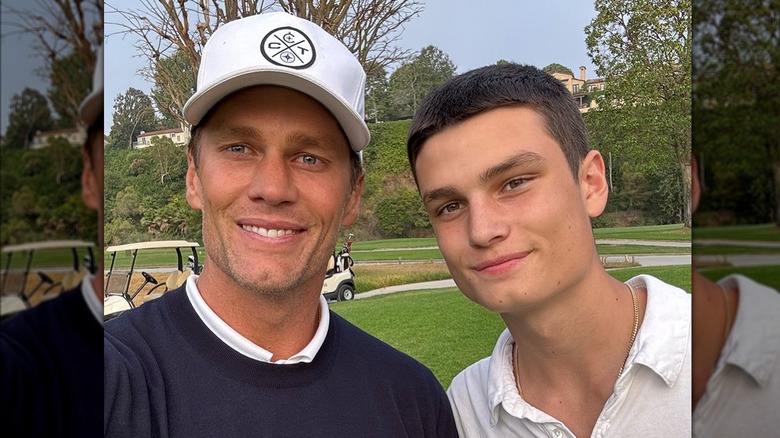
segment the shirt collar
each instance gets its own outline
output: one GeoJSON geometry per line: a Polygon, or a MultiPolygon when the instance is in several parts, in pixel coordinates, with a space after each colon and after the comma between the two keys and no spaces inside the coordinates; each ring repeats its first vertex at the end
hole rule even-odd
{"type": "Polygon", "coordinates": [[[81,280],[81,293],[90,311],[99,323],[103,326],[103,304],[96,295],[92,284],[93,274],[88,274],[81,280]]]}
{"type": "Polygon", "coordinates": [[[739,289],[739,302],[736,318],[730,334],[723,348],[719,361],[713,374],[713,380],[721,373],[727,364],[737,367],[752,377],[760,387],[766,386],[775,363],[780,355],[780,301],[778,291],[754,281],[742,275],[732,275],[721,279],[718,283],[725,287],[739,289]]]}
{"type": "MultiPolygon", "coordinates": [[[[634,364],[646,366],[660,376],[669,387],[673,386],[683,370],[685,358],[689,351],[691,329],[690,324],[690,295],[649,275],[639,275],[626,282],[635,288],[644,286],[647,290],[648,298],[644,318],[626,364],[625,370],[616,383],[616,391],[626,387],[634,364]]],[[[487,392],[487,399],[490,403],[491,425],[495,426],[498,421],[499,407],[502,403],[506,411],[519,418],[527,418],[536,423],[555,421],[552,417],[525,402],[517,393],[511,360],[513,339],[509,331],[505,329],[500,336],[489,360],[487,392]]]]}
{"type": "Polygon", "coordinates": [[[689,352],[691,329],[691,299],[689,294],[652,276],[639,274],[626,282],[635,288],[645,286],[647,293],[647,304],[642,324],[628,358],[622,378],[626,377],[634,364],[646,366],[662,378],[668,387],[672,387],[682,371],[686,356],[689,352]]]}
{"type": "Polygon", "coordinates": [[[320,295],[320,323],[311,341],[298,353],[288,359],[271,362],[273,354],[265,349],[255,344],[233,329],[210,308],[203,299],[196,285],[197,275],[190,275],[187,279],[185,289],[190,302],[196,312],[205,325],[220,339],[226,344],[238,352],[252,359],[268,363],[280,364],[292,364],[302,362],[311,363],[324,342],[329,326],[329,313],[327,303],[324,297],[320,295]]]}

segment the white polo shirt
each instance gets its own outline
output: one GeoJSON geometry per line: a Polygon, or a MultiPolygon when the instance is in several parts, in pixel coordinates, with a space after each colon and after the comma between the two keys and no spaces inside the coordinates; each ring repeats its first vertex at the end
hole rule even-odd
{"type": "MultiPolygon", "coordinates": [[[[615,383],[614,392],[607,401],[594,427],[591,437],[691,437],[691,299],[686,292],[650,276],[640,275],[628,281],[635,288],[644,286],[647,290],[647,306],[644,319],[631,350],[623,373],[615,383]]],[[[558,438],[574,436],[561,421],[525,402],[516,391],[511,355],[513,339],[506,329],[500,336],[491,356],[474,364],[456,376],[447,392],[451,403],[460,437],[549,437],[558,438]]]]}
{"type": "Polygon", "coordinates": [[[739,289],[739,304],[734,324],[702,397],[697,404],[693,417],[693,437],[763,437],[780,435],[778,423],[780,416],[780,292],[740,275],[733,275],[718,281],[722,286],[739,289]]]}
{"type": "Polygon", "coordinates": [[[185,289],[190,302],[203,323],[221,340],[230,347],[249,358],[264,362],[278,364],[310,363],[315,357],[325,340],[329,327],[329,310],[326,299],[320,294],[320,322],[312,340],[298,353],[288,359],[272,362],[273,353],[257,345],[233,329],[212,310],[203,299],[196,285],[197,275],[190,275],[187,279],[185,289]]]}

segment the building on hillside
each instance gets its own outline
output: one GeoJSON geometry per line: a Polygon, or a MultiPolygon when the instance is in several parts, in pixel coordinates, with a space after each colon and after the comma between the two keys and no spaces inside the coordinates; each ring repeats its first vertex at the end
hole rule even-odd
{"type": "Polygon", "coordinates": [[[47,131],[40,131],[35,134],[30,144],[30,149],[41,149],[49,146],[49,140],[58,137],[66,140],[75,146],[82,146],[86,139],[86,132],[84,129],[76,128],[66,128],[47,131]]]}
{"type": "Polygon", "coordinates": [[[180,127],[178,128],[168,129],[157,131],[145,132],[147,131],[141,131],[136,142],[133,143],[133,147],[137,149],[146,148],[152,146],[152,139],[155,138],[164,138],[162,137],[170,138],[176,146],[184,146],[190,141],[190,134],[189,129],[185,130],[180,127]]]}
{"type": "Polygon", "coordinates": [[[584,113],[593,108],[597,107],[597,103],[594,99],[590,98],[589,93],[596,91],[603,91],[605,87],[605,80],[602,78],[586,79],[586,67],[581,66],[579,78],[567,73],[552,73],[552,75],[561,81],[574,96],[578,101],[580,111],[584,113]]]}

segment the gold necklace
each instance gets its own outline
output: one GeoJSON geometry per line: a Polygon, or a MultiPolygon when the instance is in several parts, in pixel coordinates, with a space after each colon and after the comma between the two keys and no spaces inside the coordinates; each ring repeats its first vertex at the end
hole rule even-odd
{"type": "Polygon", "coordinates": [[[731,314],[730,304],[727,290],[723,286],[719,284],[718,285],[722,293],[725,305],[725,316],[726,314],[725,327],[723,337],[723,344],[725,345],[727,339],[730,332],[731,320],[732,317],[731,314]]]}
{"type": "MultiPolygon", "coordinates": [[[[635,291],[631,285],[627,284],[631,294],[633,304],[634,318],[631,337],[625,359],[619,370],[618,377],[622,374],[625,365],[636,337],[638,331],[639,313],[638,304],[635,291]]],[[[513,367],[516,387],[521,398],[524,398],[519,375],[519,371],[518,350],[516,342],[514,342],[512,351],[513,359],[513,367]]]]}

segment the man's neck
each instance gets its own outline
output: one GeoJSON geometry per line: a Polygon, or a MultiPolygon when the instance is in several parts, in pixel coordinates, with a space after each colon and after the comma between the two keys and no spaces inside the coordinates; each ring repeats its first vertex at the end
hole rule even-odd
{"type": "Polygon", "coordinates": [[[312,339],[317,329],[319,321],[321,285],[305,285],[289,293],[285,298],[264,295],[244,289],[214,266],[206,265],[196,284],[202,298],[215,314],[237,332],[250,341],[273,354],[272,361],[287,359],[301,351],[312,339]]]}
{"type": "MultiPolygon", "coordinates": [[[[515,315],[502,315],[517,344],[519,378],[524,398],[531,404],[564,422],[578,436],[588,436],[612,390],[629,351],[634,324],[634,303],[628,287],[610,276],[599,266],[594,273],[568,289],[559,291],[547,302],[530,311],[515,315]]],[[[636,295],[640,327],[647,301],[646,291],[638,288],[636,295]]]]}

